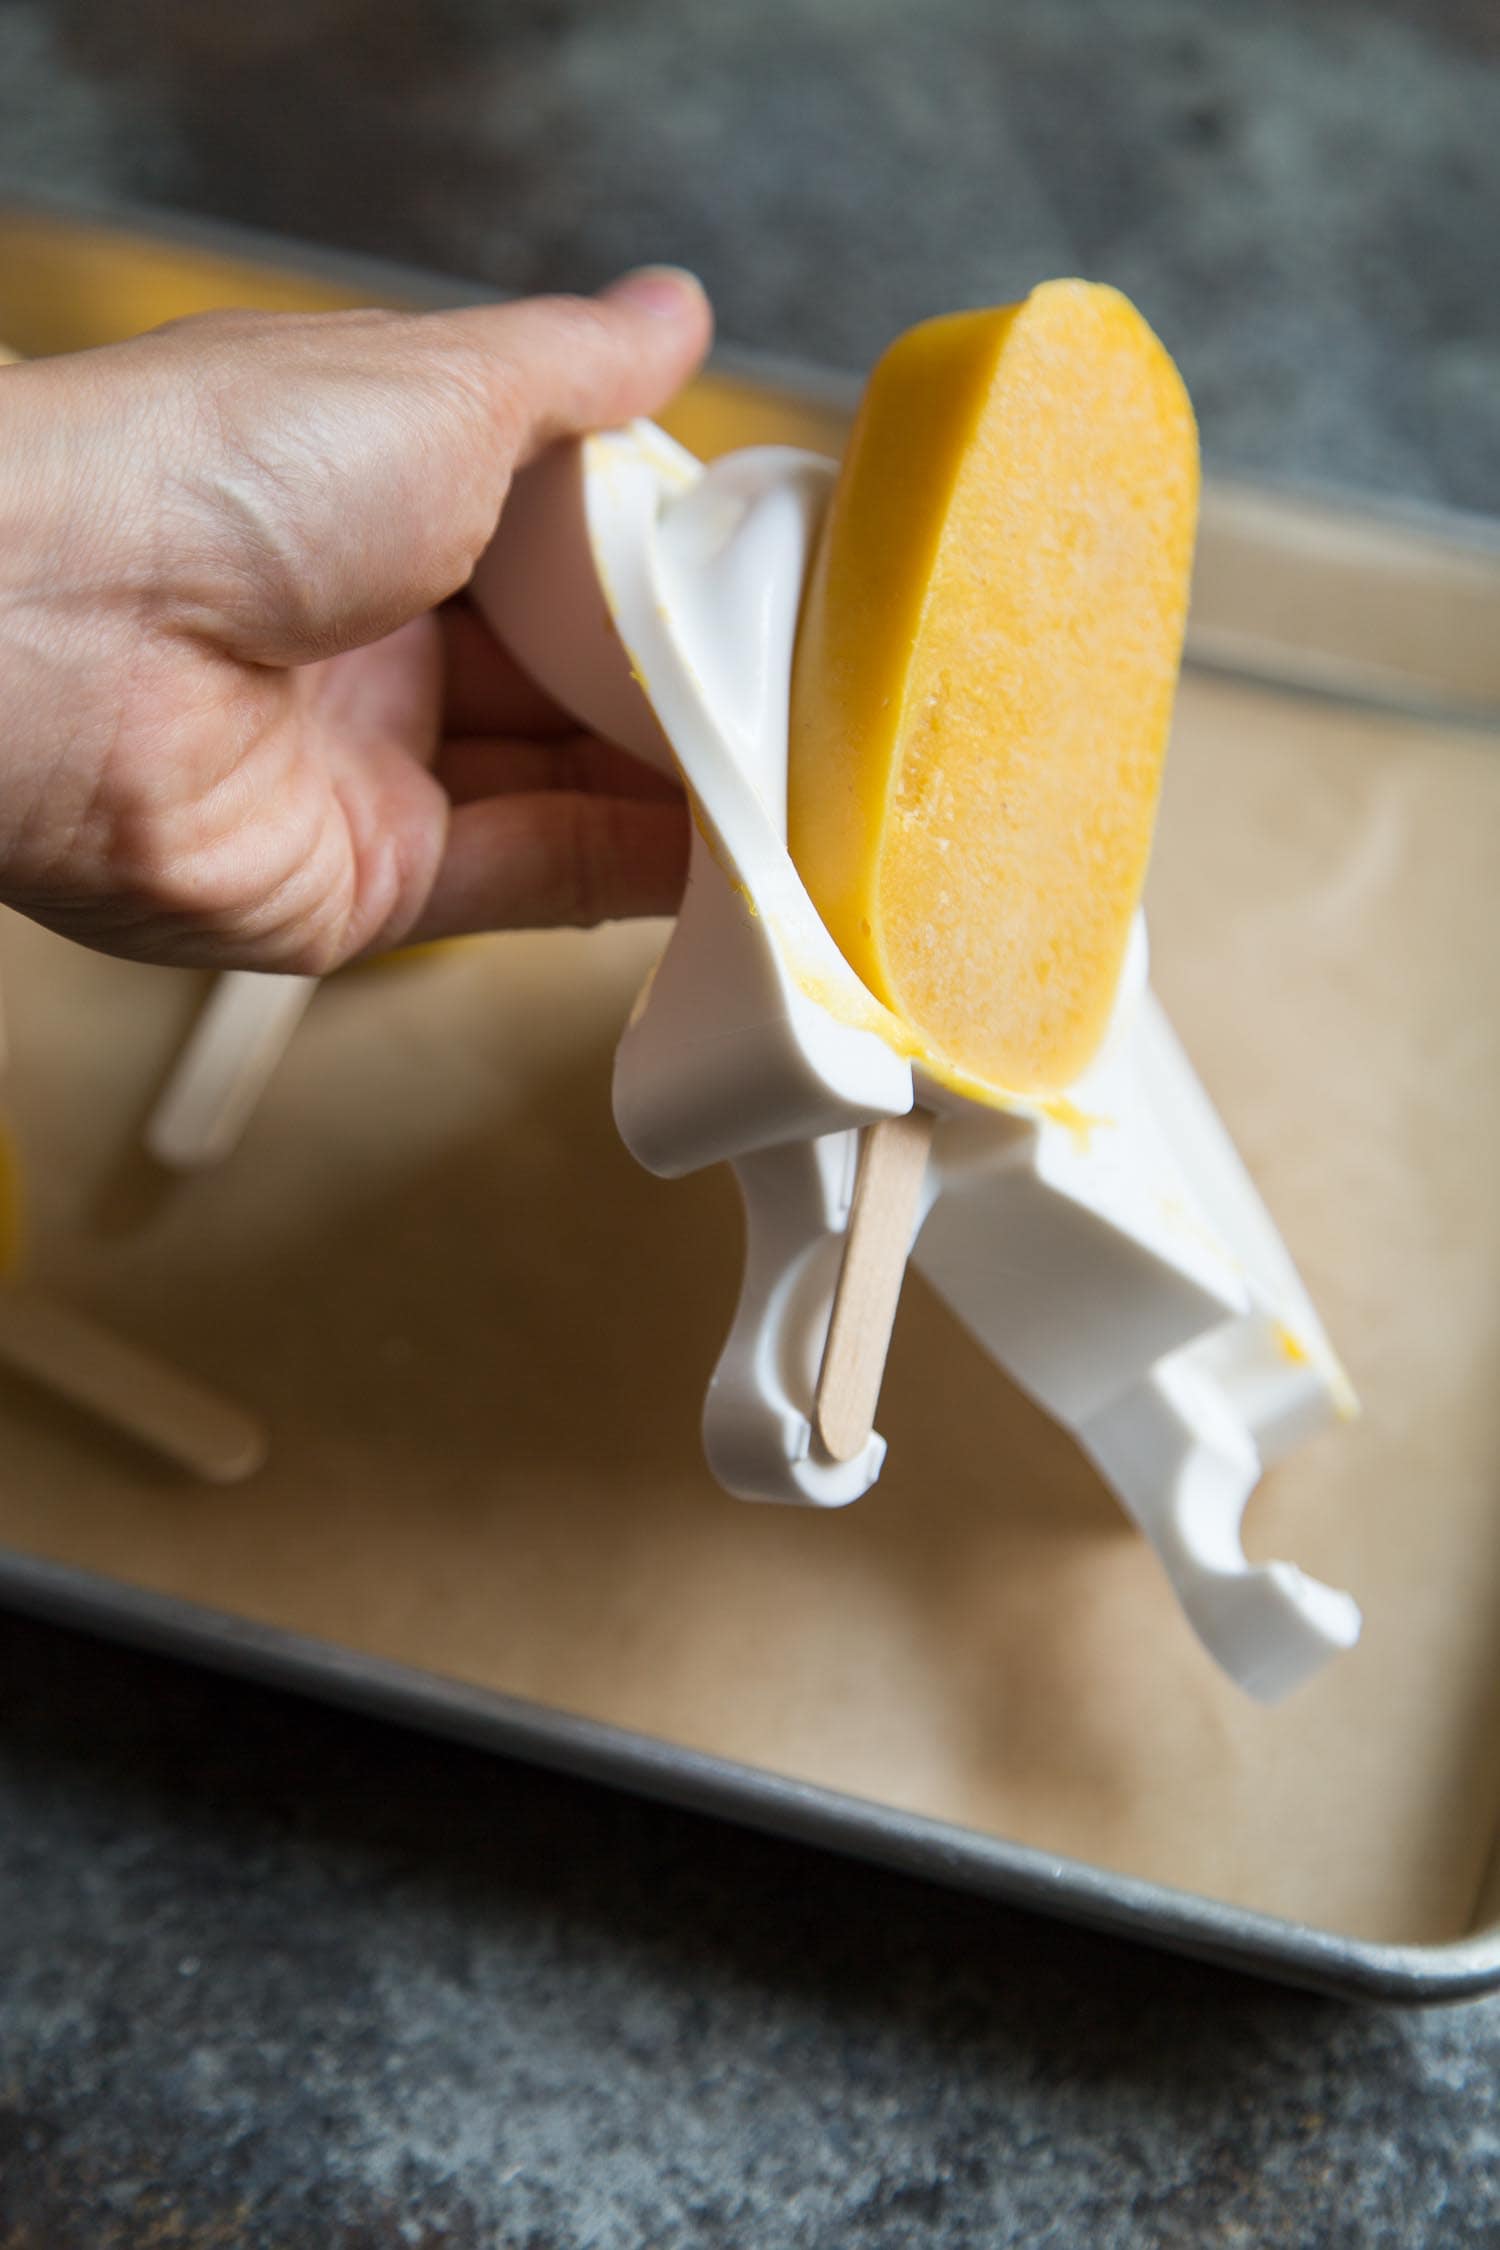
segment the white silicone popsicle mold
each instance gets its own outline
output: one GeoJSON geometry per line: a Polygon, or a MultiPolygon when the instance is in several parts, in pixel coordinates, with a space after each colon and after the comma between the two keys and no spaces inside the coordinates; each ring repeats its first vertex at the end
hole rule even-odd
{"type": "Polygon", "coordinates": [[[520,478],[471,590],[501,640],[579,721],[687,780],[697,818],[688,885],[679,919],[617,1049],[613,1108],[624,1140],[644,1166],[668,1177],[730,1159],[745,1202],[748,1247],[739,1305],[704,1404],[704,1449],[717,1480],[742,1497],[826,1507],[852,1502],[878,1477],[886,1447],[876,1434],[853,1460],[835,1461],[818,1441],[812,1407],[847,1230],[861,1127],[923,1104],[939,1117],[917,1215],[913,1260],[1001,1368],[1075,1435],[1158,1554],[1188,1619],[1216,1660],[1252,1695],[1275,1701],[1358,1638],[1356,1603],[1284,1562],[1251,1567],[1240,1543],[1241,1516],[1266,1463],[1353,1405],[1351,1391],[1276,1230],[1148,986],[1145,924],[1138,920],[1103,1050],[1061,1103],[996,1094],[921,1045],[857,980],[822,923],[786,849],[786,772],[790,665],[802,585],[835,467],[792,448],[752,448],[705,467],[644,422],[553,450],[520,478]]]}

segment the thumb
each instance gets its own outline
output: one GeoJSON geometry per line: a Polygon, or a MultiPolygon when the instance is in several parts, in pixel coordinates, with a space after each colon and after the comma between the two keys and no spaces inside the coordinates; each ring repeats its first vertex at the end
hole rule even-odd
{"type": "Polygon", "coordinates": [[[198,397],[211,386],[216,412],[190,419],[197,458],[173,460],[173,490],[192,492],[200,537],[174,574],[179,596],[170,623],[242,660],[283,666],[377,640],[461,588],[493,534],[514,470],[550,441],[659,410],[690,376],[709,344],[712,316],[700,285],[674,268],[643,268],[590,299],[549,297],[428,315],[262,316],[186,323],[147,342],[197,356],[185,377],[198,397]]]}
{"type": "Polygon", "coordinates": [[[673,396],[702,359],[710,340],[712,315],[697,278],[677,267],[649,266],[627,274],[592,298],[540,297],[498,307],[479,307],[450,316],[455,333],[470,332],[477,347],[492,353],[491,378],[502,419],[509,419],[514,465],[519,467],[550,442],[655,412],[673,396]]]}

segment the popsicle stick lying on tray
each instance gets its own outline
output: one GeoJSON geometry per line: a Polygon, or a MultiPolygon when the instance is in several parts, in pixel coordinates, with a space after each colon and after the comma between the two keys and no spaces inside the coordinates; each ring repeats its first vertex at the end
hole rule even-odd
{"type": "Polygon", "coordinates": [[[208,1482],[225,1485],[247,1477],[263,1464],[268,1450],[264,1428],[241,1408],[80,1312],[31,1288],[12,1285],[0,1291],[0,1365],[33,1380],[208,1482]]]}
{"type": "MultiPolygon", "coordinates": [[[[268,1452],[267,1432],[253,1416],[148,1350],[15,1278],[23,1253],[21,1171],[12,1137],[0,1117],[0,1367],[40,1385],[209,1482],[223,1485],[247,1477],[263,1464],[268,1452]]],[[[0,1068],[7,1057],[4,1005],[0,994],[0,1068]]]]}
{"type": "Polygon", "coordinates": [[[233,971],[220,975],[145,1125],[145,1148],[157,1162],[174,1171],[196,1170],[222,1162],[235,1148],[317,990],[319,981],[311,977],[233,971]]]}

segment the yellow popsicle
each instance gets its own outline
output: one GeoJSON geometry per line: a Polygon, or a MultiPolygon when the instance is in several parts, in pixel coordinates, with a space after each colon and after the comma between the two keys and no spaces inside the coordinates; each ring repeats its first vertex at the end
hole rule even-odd
{"type": "Polygon", "coordinates": [[[15,1145],[4,1119],[0,1117],[0,1285],[4,1282],[20,1264],[22,1244],[20,1171],[15,1145]]]}
{"type": "Polygon", "coordinates": [[[1069,1085],[1092,1058],[1108,1022],[1132,918],[1144,882],[1184,628],[1198,492],[1197,432],[1184,387],[1168,354],[1130,303],[1109,287],[1057,280],[1015,306],[937,318],[901,336],[877,365],[865,394],[809,579],[794,662],[789,779],[789,849],[817,908],[853,969],[937,1057],[1004,1090],[1053,1094],[1069,1085]]]}

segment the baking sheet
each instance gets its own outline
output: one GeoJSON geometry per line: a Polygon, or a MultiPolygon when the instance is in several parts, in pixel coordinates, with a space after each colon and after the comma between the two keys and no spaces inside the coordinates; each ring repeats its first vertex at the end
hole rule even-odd
{"type": "MultiPolygon", "coordinates": [[[[716,1493],[696,1456],[697,1404],[733,1299],[739,1222],[724,1179],[658,1184],[629,1164],[608,1123],[608,1052],[659,930],[488,940],[327,988],[232,1168],[170,1189],[125,1152],[203,989],[201,980],[96,960],[10,918],[0,932],[17,1061],[10,1090],[33,1185],[34,1270],[264,1409],[277,1434],[272,1468],[237,1494],[201,1493],[9,1380],[0,1381],[0,1538],[9,1548],[304,1636],[309,1643],[509,1696],[702,1754],[695,1771],[764,1773],[867,1803],[871,1839],[910,1813],[1106,1872],[1056,1871],[1059,1903],[1106,1905],[1140,1878],[1323,1932],[1344,1946],[1451,1947],[1497,1918],[1485,1886],[1500,1800],[1500,1722],[1490,1647],[1500,1606],[1495,1359],[1500,1232],[1492,1149],[1500,966],[1489,893],[1500,794],[1493,736],[1304,702],[1198,676],[1185,683],[1151,898],[1157,983],[1259,1178],[1368,1401],[1363,1424],[1320,1441],[1269,1480],[1247,1519],[1252,1552],[1284,1552],[1360,1595],[1368,1621],[1362,1649],[1279,1713],[1247,1705],[1210,1671],[1137,1542],[1069,1443],[1011,1391],[915,1279],[903,1307],[881,1419],[892,1462],[873,1495],[833,1517],[747,1508],[716,1493]]],[[[1416,542],[1406,606],[1429,617],[1392,668],[1398,691],[1438,683],[1452,585],[1416,542]]],[[[733,392],[697,402],[703,444],[735,420],[733,392]]],[[[1490,679],[1471,663],[1457,701],[1483,704],[1490,679]]]]}
{"type": "Polygon", "coordinates": [[[661,934],[649,928],[480,941],[426,961],[346,977],[322,993],[239,1156],[223,1172],[153,1192],[120,1158],[202,992],[200,980],[98,959],[10,918],[0,943],[15,1043],[11,1100],[29,1162],[36,1273],[257,1406],[276,1434],[272,1466],[238,1491],[203,1493],[12,1382],[0,1384],[6,1467],[0,1536],[10,1546],[821,1786],[1368,1940],[1431,1943],[1470,1929],[1495,1824],[1500,1520],[1494,1507],[1497,1206],[1492,1148],[1500,978],[1486,883],[1500,811],[1494,744],[1194,681],[1184,696],[1152,893],[1158,984],[1283,1225],[1369,1405],[1363,1424],[1319,1440],[1270,1479],[1249,1516],[1250,1543],[1356,1589],[1368,1616],[1362,1648],[1279,1712],[1263,1712],[1216,1677],[1180,1620],[1152,1561],[1067,1439],[1017,1396],[917,1281],[903,1304],[881,1416],[891,1465],[866,1501],[832,1516],[742,1506],[715,1491],[697,1455],[697,1408],[735,1290],[739,1221],[724,1175],[666,1184],[638,1172],[615,1140],[607,1106],[610,1047],[661,934]]]}
{"type": "MultiPolygon", "coordinates": [[[[1203,493],[1188,641],[1189,663],[1367,702],[1493,721],[1500,715],[1500,635],[1494,628],[1500,525],[1423,509],[1359,508],[1345,496],[1264,490],[1209,475],[1203,493]]],[[[0,336],[24,356],[85,348],[228,304],[297,311],[376,303],[437,308],[493,295],[472,283],[156,214],[138,221],[0,203],[0,336]]],[[[674,436],[704,457],[751,443],[790,443],[838,455],[860,387],[855,377],[728,351],[716,357],[662,417],[674,436]]]]}

